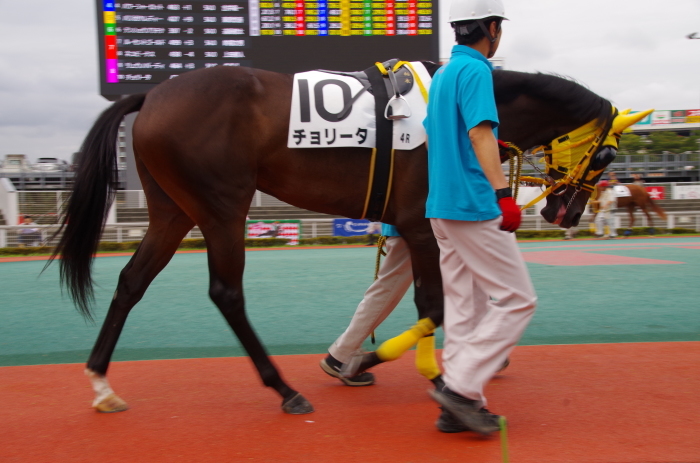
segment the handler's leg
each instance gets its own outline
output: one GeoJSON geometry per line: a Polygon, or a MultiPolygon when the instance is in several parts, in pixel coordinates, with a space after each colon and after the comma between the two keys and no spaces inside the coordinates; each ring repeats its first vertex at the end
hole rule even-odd
{"type": "MultiPolygon", "coordinates": [[[[513,235],[499,229],[500,219],[490,221],[470,222],[439,220],[442,239],[436,233],[440,246],[458,257],[466,265],[471,276],[471,287],[459,284],[459,276],[453,276],[449,286],[445,283],[446,295],[445,322],[445,349],[443,355],[446,383],[449,389],[463,396],[487,405],[482,388],[500,369],[527,326],[534,312],[536,297],[526,266],[513,235]],[[464,291],[473,291],[472,301],[474,306],[458,305],[460,299],[469,299],[464,291]],[[478,294],[489,295],[492,299],[476,298],[478,294]],[[447,299],[448,291],[455,294],[447,299]]],[[[449,268],[443,271],[443,279],[449,271],[449,268]]]]}
{"type": "Polygon", "coordinates": [[[604,236],[605,232],[605,223],[606,221],[605,216],[605,212],[600,211],[596,216],[595,221],[595,226],[596,230],[595,233],[597,237],[601,237],[604,236]]]}
{"type": "Polygon", "coordinates": [[[321,365],[325,372],[332,376],[337,377],[347,384],[353,378],[343,378],[340,374],[340,367],[351,359],[353,355],[358,352],[363,342],[377,326],[383,322],[399,303],[409,288],[413,280],[410,255],[408,247],[404,239],[399,237],[388,237],[386,244],[387,254],[381,265],[377,278],[366,292],[355,313],[347,329],[329,348],[330,357],[323,360],[321,365]]]}
{"type": "Polygon", "coordinates": [[[445,291],[445,340],[443,354],[445,389],[430,392],[432,396],[444,409],[436,425],[442,432],[455,432],[472,430],[486,435],[499,429],[499,417],[485,410],[486,399],[483,393],[484,386],[502,366],[532,317],[536,299],[529,276],[513,235],[499,230],[500,219],[481,222],[468,222],[430,219],[441,250],[441,268],[445,291]]]}

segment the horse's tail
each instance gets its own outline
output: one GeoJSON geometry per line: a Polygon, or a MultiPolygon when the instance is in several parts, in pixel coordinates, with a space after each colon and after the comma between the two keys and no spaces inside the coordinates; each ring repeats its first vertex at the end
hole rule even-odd
{"type": "Polygon", "coordinates": [[[140,110],[145,100],[145,94],[130,96],[115,103],[101,114],[87,135],[80,150],[77,161],[77,169],[72,194],[63,212],[63,218],[59,229],[53,236],[63,233],[47,265],[60,255],[60,276],[61,284],[66,286],[77,308],[85,318],[92,320],[91,303],[94,297],[91,273],[93,258],[98,246],[103,226],[115,195],[118,181],[117,170],[117,140],[120,123],[125,115],[140,110]]]}
{"type": "Polygon", "coordinates": [[[650,196],[649,198],[649,202],[651,207],[658,216],[663,220],[667,220],[667,215],[663,209],[658,205],[655,202],[650,196]]]}

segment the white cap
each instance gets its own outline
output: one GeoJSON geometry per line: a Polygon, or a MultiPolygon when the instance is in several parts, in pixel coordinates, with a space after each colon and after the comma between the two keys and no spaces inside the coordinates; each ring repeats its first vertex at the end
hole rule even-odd
{"type": "Polygon", "coordinates": [[[453,0],[450,7],[449,18],[450,23],[476,20],[491,17],[500,17],[506,20],[504,7],[501,0],[453,0]]]}

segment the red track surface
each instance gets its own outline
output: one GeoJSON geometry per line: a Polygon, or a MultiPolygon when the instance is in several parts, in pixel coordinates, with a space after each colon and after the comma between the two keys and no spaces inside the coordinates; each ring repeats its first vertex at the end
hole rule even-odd
{"type": "MultiPolygon", "coordinates": [[[[125,413],[97,414],[88,406],[93,395],[80,365],[0,367],[0,462],[239,462],[466,462],[485,463],[502,461],[498,436],[483,439],[469,433],[441,434],[433,426],[438,410],[426,393],[429,383],[415,372],[411,353],[399,361],[376,368],[378,383],[373,387],[349,388],[322,373],[317,364],[321,355],[276,356],[286,379],[316,406],[315,414],[291,417],[280,412],[277,395],[262,387],[247,358],[228,358],[129,362],[114,362],[109,374],[114,388],[133,408],[125,413]]],[[[700,374],[700,342],[518,347],[512,355],[512,363],[505,375],[494,379],[487,390],[491,409],[510,418],[510,463],[600,462],[605,463],[700,462],[700,374]]]]}

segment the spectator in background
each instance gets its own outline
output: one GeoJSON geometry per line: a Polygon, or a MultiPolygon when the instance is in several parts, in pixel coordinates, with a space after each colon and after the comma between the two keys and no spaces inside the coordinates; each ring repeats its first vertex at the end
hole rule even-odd
{"type": "Polygon", "coordinates": [[[637,174],[632,174],[633,179],[633,183],[639,185],[643,185],[645,182],[641,174],[635,173],[637,174]]]}
{"type": "Polygon", "coordinates": [[[609,172],[608,175],[608,181],[611,186],[614,186],[620,183],[615,172],[609,172]]]}
{"type": "MultiPolygon", "coordinates": [[[[19,231],[19,235],[18,239],[20,247],[29,246],[39,246],[42,240],[41,232],[39,228],[21,228],[19,231]]],[[[23,226],[28,227],[35,226],[37,225],[33,220],[31,216],[25,215],[23,219],[23,226]]]]}

